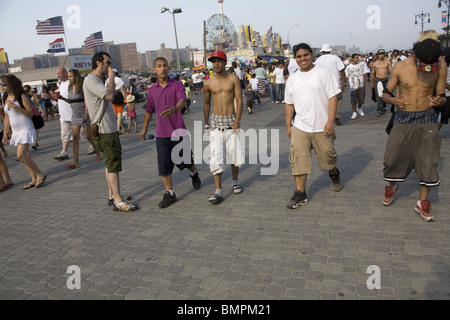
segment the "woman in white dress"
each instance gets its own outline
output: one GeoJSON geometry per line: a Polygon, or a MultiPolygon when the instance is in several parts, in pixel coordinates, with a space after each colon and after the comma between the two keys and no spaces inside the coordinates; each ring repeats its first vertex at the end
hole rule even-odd
{"type": "MultiPolygon", "coordinates": [[[[39,168],[31,158],[29,150],[30,145],[34,144],[36,140],[36,132],[31,118],[33,115],[32,106],[30,100],[24,93],[22,83],[15,75],[7,75],[2,79],[6,85],[6,92],[8,96],[5,102],[4,110],[6,115],[5,120],[5,132],[8,132],[11,127],[12,135],[10,141],[10,145],[17,146],[17,157],[26,167],[32,179],[30,183],[23,187],[24,190],[32,188],[38,188],[43,186],[47,177],[39,168]]],[[[3,143],[7,145],[7,134],[3,138],[3,143]]]]}

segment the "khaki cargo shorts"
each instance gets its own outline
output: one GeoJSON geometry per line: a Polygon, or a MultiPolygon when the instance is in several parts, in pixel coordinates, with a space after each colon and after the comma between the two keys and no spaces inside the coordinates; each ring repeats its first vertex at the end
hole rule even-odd
{"type": "Polygon", "coordinates": [[[328,137],[322,132],[318,133],[307,133],[293,126],[291,133],[291,138],[290,155],[289,159],[291,164],[293,176],[304,175],[312,173],[313,171],[311,155],[311,150],[314,150],[318,161],[318,165],[321,169],[330,170],[334,169],[337,164],[337,153],[334,147],[334,142],[336,138],[334,134],[328,137]]]}

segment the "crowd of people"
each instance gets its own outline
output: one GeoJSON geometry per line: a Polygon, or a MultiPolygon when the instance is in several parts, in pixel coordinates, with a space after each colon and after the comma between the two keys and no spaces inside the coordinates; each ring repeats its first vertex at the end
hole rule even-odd
{"type": "Polygon", "coordinates": [[[107,52],[96,53],[92,59],[93,72],[83,78],[78,70],[59,68],[58,73],[59,86],[44,87],[39,95],[37,89],[25,86],[13,75],[2,76],[1,140],[0,173],[0,192],[7,190],[13,183],[4,160],[8,155],[3,144],[17,146],[17,159],[23,162],[32,179],[23,189],[38,188],[44,185],[47,177],[32,160],[29,147],[38,149],[38,130],[33,127],[32,115],[40,114],[46,122],[58,115],[60,119],[62,150],[54,159],[68,160],[68,144],[73,143],[73,162],[65,166],[69,169],[79,169],[79,141],[83,131],[90,144],[89,154],[96,154],[95,161],[105,161],[105,175],[108,188],[108,204],[116,211],[127,212],[136,211],[139,207],[129,202],[133,197],[121,194],[119,174],[122,170],[122,153],[120,134],[131,133],[132,123],[141,140],[148,140],[147,129],[156,114],[156,147],[159,173],[166,191],[158,207],[167,208],[177,201],[172,182],[173,168],[188,169],[194,190],[201,188],[201,180],[193,160],[193,155],[180,153],[181,163],[174,161],[172,154],[186,138],[186,127],[182,115],[190,111],[190,94],[204,94],[204,124],[210,138],[210,170],[215,180],[215,190],[209,201],[213,204],[220,204],[224,199],[222,176],[224,169],[224,156],[232,160],[232,189],[235,194],[243,192],[238,177],[244,154],[240,141],[240,123],[244,108],[252,115],[262,99],[269,97],[271,104],[285,104],[287,137],[291,140],[290,159],[296,189],[287,206],[293,210],[307,204],[306,185],[307,176],[312,172],[311,150],[315,150],[319,167],[328,171],[333,190],[338,193],[343,188],[338,167],[338,154],[334,147],[336,137],[335,126],[340,126],[343,95],[350,94],[351,120],[365,116],[363,109],[369,82],[372,99],[377,104],[376,117],[382,117],[391,108],[392,117],[387,131],[389,135],[384,160],[383,179],[388,182],[381,202],[386,206],[392,204],[399,185],[414,168],[420,179],[420,198],[414,208],[426,222],[434,219],[428,197],[431,188],[439,185],[440,130],[443,124],[448,124],[450,99],[447,99],[450,78],[447,72],[450,55],[447,49],[442,51],[435,32],[426,30],[411,51],[394,50],[387,52],[383,49],[365,55],[355,54],[343,57],[332,54],[332,48],[324,43],[317,56],[309,45],[302,43],[293,47],[294,57],[272,63],[257,61],[255,65],[243,66],[233,61],[229,67],[227,56],[224,51],[214,51],[209,59],[213,69],[194,71],[191,77],[178,74],[171,78],[167,60],[159,56],[154,63],[154,75],[149,83],[132,80],[129,86],[125,86],[107,52]],[[139,131],[135,103],[146,102],[144,120],[139,131]],[[128,126],[124,126],[124,118],[128,120],[128,126]],[[172,139],[175,131],[178,139],[172,139]]]}

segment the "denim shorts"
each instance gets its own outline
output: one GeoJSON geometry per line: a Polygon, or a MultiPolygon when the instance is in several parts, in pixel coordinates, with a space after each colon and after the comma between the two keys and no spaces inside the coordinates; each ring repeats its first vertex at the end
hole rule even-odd
{"type": "Polygon", "coordinates": [[[171,138],[156,138],[157,157],[158,161],[158,166],[159,176],[167,176],[172,174],[175,166],[176,165],[180,171],[184,170],[186,168],[191,169],[194,164],[193,155],[189,145],[189,150],[190,154],[188,163],[182,161],[181,163],[177,160],[184,159],[183,155],[184,151],[189,151],[186,149],[180,148],[180,152],[176,155],[178,159],[172,159],[172,153],[175,147],[183,141],[182,136],[179,141],[172,141],[171,138]]]}

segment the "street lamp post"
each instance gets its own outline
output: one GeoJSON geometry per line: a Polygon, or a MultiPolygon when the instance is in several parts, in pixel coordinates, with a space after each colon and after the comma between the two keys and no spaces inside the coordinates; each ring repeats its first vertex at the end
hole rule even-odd
{"type": "Polygon", "coordinates": [[[424,22],[425,24],[424,20],[428,17],[428,23],[430,23],[430,13],[426,13],[424,14],[422,10],[422,13],[417,15],[415,15],[415,22],[416,26],[418,23],[417,19],[419,18],[421,21],[422,33],[424,30],[424,22]]]}
{"type": "Polygon", "coordinates": [[[449,21],[450,5],[450,1],[448,0],[439,0],[438,4],[438,8],[441,8],[442,6],[442,2],[444,2],[447,7],[447,31],[446,29],[447,34],[446,38],[447,46],[448,48],[449,44],[449,21]]]}
{"type": "Polygon", "coordinates": [[[301,25],[297,24],[292,26],[291,26],[288,31],[287,37],[289,50],[290,53],[291,47],[289,39],[289,34],[291,29],[295,27],[299,27],[301,25]]]}
{"type": "Polygon", "coordinates": [[[163,7],[162,9],[161,7],[161,13],[169,12],[173,17],[174,27],[176,43],[177,51],[177,65],[178,71],[181,71],[180,62],[180,58],[178,42],[176,26],[175,18],[175,14],[182,13],[182,12],[181,8],[174,8],[172,12],[168,9],[170,8],[163,7]]]}

